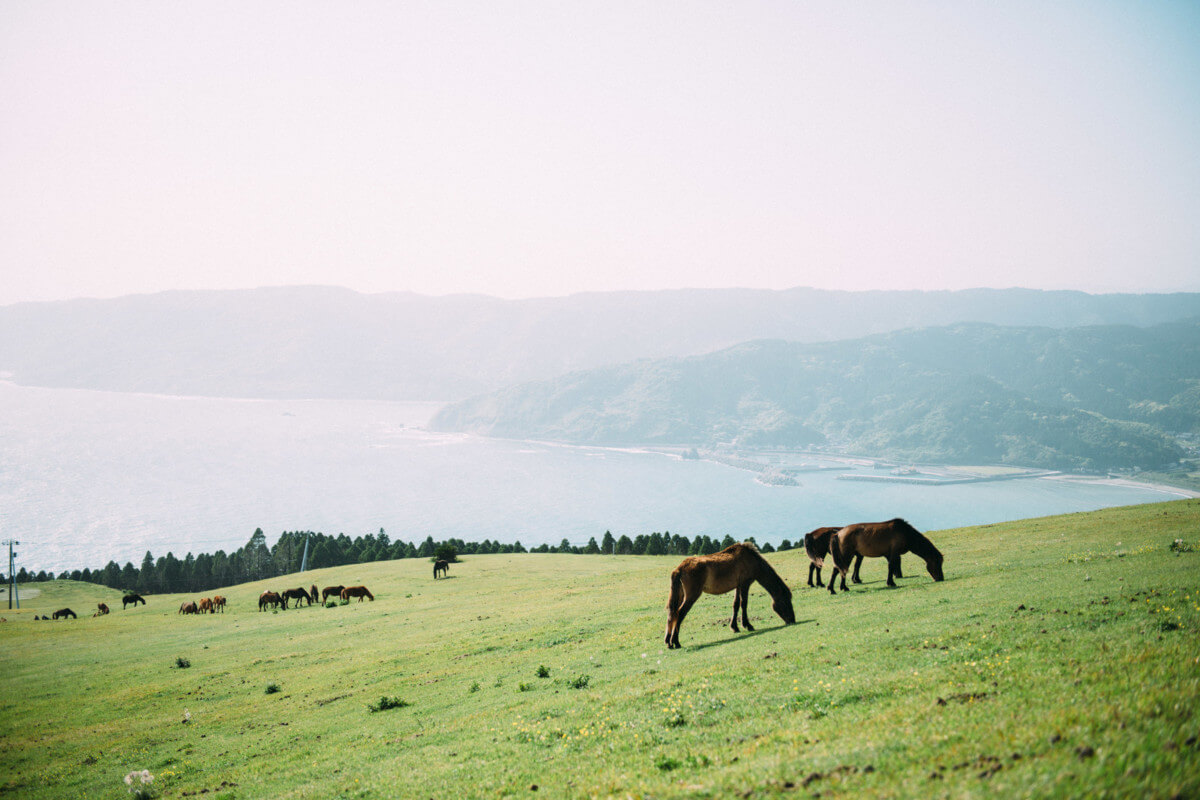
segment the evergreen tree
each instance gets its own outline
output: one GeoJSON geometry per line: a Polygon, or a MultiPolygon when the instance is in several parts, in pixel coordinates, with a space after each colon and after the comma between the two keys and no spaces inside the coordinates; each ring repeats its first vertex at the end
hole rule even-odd
{"type": "Polygon", "coordinates": [[[596,554],[600,553],[600,547],[594,536],[589,538],[588,542],[584,549],[584,553],[589,554],[596,554]]]}
{"type": "Polygon", "coordinates": [[[421,545],[417,552],[417,556],[420,558],[429,558],[433,556],[436,550],[436,546],[431,536],[427,536],[426,540],[421,545]]]}
{"type": "Polygon", "coordinates": [[[135,584],[139,594],[153,593],[155,584],[157,583],[156,564],[151,552],[147,551],[143,559],[135,584]]]}
{"type": "Polygon", "coordinates": [[[623,534],[617,541],[616,546],[617,553],[620,555],[631,555],[634,551],[634,544],[627,535],[623,534]]]}
{"type": "Polygon", "coordinates": [[[613,554],[615,550],[616,541],[610,531],[606,530],[606,531],[600,545],[601,551],[605,554],[613,554]]]}

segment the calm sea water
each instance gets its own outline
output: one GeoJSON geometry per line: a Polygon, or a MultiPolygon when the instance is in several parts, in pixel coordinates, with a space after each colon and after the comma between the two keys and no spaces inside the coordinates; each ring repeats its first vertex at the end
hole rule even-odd
{"type": "Polygon", "coordinates": [[[418,428],[436,411],[436,405],[362,401],[295,401],[188,398],[22,387],[0,383],[0,538],[20,540],[18,565],[56,571],[140,560],[148,549],[156,556],[236,549],[260,526],[272,543],[283,530],[311,530],[353,536],[385,530],[390,537],[419,542],[427,536],[558,544],[564,538],[581,545],[594,536],[663,532],[756,538],[759,543],[795,539],[816,526],[903,516],[923,531],[1176,498],[1171,492],[1050,480],[1027,480],[941,487],[861,483],[835,480],[835,473],[804,473],[799,487],[767,487],[755,481],[753,473],[705,461],[685,461],[657,453],[555,445],[429,433],[418,428]]]}

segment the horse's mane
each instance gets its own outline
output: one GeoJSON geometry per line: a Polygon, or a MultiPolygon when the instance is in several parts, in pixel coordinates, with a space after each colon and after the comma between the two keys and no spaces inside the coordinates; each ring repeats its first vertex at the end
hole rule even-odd
{"type": "Polygon", "coordinates": [[[791,598],[791,590],[753,543],[746,541],[745,545],[752,558],[756,563],[756,579],[768,592],[773,598],[781,596],[791,598]]]}
{"type": "Polygon", "coordinates": [[[904,519],[896,518],[889,522],[901,529],[909,538],[909,547],[912,552],[919,557],[926,559],[933,557],[941,559],[942,555],[929,539],[904,519]]]}

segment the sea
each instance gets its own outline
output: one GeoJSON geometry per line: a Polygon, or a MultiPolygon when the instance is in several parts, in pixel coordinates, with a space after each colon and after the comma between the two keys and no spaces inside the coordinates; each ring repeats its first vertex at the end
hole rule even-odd
{"type": "Polygon", "coordinates": [[[155,556],[237,550],[261,527],[272,544],[283,531],[316,531],[353,537],[382,530],[391,538],[419,543],[427,537],[541,544],[585,544],[591,538],[661,532],[754,540],[775,545],[820,526],[902,517],[924,531],[1175,499],[1186,494],[1175,490],[1083,480],[1031,479],[939,486],[845,481],[837,475],[872,471],[870,466],[830,460],[824,470],[799,473],[797,486],[764,485],[752,471],[709,460],[692,460],[650,449],[579,446],[431,432],[424,427],[440,404],[350,400],[279,400],[184,397],[23,386],[0,381],[0,540],[16,540],[17,567],[55,572],[130,561],[137,565],[148,550],[155,556]]]}

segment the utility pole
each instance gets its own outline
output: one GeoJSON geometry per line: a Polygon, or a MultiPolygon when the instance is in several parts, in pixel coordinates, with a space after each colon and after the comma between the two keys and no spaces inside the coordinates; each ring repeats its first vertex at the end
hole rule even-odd
{"type": "Polygon", "coordinates": [[[311,536],[310,532],[306,537],[303,555],[302,556],[302,563],[300,569],[301,573],[305,572],[307,567],[307,562],[309,547],[309,540],[311,536]]]}
{"type": "Polygon", "coordinates": [[[13,607],[14,592],[16,595],[16,608],[20,609],[19,600],[19,590],[16,589],[15,574],[15,556],[17,555],[13,550],[13,546],[20,544],[17,540],[7,540],[2,544],[7,544],[9,548],[9,589],[8,606],[11,611],[13,607]]]}

